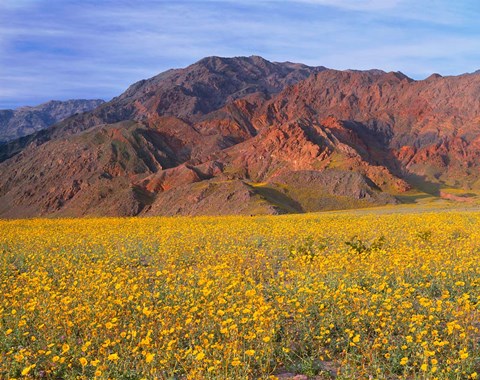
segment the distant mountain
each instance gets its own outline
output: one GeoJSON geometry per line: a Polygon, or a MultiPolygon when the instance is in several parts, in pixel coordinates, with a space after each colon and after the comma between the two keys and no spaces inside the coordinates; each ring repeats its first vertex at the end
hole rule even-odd
{"type": "Polygon", "coordinates": [[[412,188],[439,194],[442,186],[480,190],[480,75],[474,73],[453,77],[431,76],[425,80],[416,81],[399,72],[346,70],[340,71],[285,62],[281,63],[270,62],[260,57],[219,58],[210,56],[184,69],[170,70],[150,79],[137,82],[121,95],[89,112],[71,117],[51,127],[0,146],[0,212],[0,217],[105,215],[248,214],[300,212],[368,206],[398,202],[395,197],[412,188]]]}
{"type": "Polygon", "coordinates": [[[44,129],[54,124],[75,114],[87,112],[95,108],[104,103],[104,100],[70,100],[66,101],[50,101],[34,107],[22,107],[15,110],[0,110],[0,142],[4,142],[16,139],[44,129]]]}

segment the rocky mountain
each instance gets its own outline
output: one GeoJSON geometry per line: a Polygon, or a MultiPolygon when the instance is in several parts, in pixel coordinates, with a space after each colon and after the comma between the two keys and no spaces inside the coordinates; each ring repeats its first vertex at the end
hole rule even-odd
{"type": "Polygon", "coordinates": [[[158,118],[170,118],[169,125],[176,124],[174,127],[188,134],[192,131],[191,124],[201,120],[206,115],[235,100],[250,95],[260,97],[264,100],[277,93],[286,86],[307,78],[311,73],[325,70],[324,67],[309,67],[305,65],[292,63],[272,63],[260,57],[247,57],[227,58],[213,57],[205,58],[184,69],[171,69],[147,80],[143,80],[134,84],[118,97],[87,114],[75,116],[50,128],[16,140],[8,144],[0,144],[0,162],[18,153],[31,144],[38,145],[50,140],[76,133],[100,124],[110,124],[128,120],[140,121],[154,125],[158,118]]]}
{"type": "Polygon", "coordinates": [[[360,207],[399,202],[396,197],[413,188],[439,195],[442,186],[470,189],[478,188],[480,157],[480,74],[470,74],[454,77],[431,76],[425,80],[415,81],[398,72],[368,71],[339,71],[290,63],[273,63],[258,57],[219,58],[210,56],[184,69],[170,70],[150,79],[136,83],[120,96],[90,112],[71,117],[47,129],[0,146],[0,217],[17,217],[44,215],[71,216],[91,215],[264,214],[360,207]]]}
{"type": "Polygon", "coordinates": [[[73,115],[90,111],[104,103],[104,100],[79,100],[57,101],[50,101],[34,107],[29,106],[18,108],[14,110],[0,110],[0,142],[8,142],[47,128],[73,115]]]}

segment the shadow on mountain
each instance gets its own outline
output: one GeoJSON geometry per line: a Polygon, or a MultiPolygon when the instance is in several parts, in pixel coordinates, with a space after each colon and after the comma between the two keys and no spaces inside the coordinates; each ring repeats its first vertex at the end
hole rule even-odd
{"type": "Polygon", "coordinates": [[[290,213],[302,213],[306,212],[300,203],[291,198],[278,190],[271,187],[261,186],[251,186],[252,189],[259,195],[265,199],[270,203],[290,213]]]}
{"type": "Polygon", "coordinates": [[[435,183],[428,180],[426,176],[422,176],[415,174],[410,173],[404,177],[407,182],[413,187],[425,193],[436,197],[440,197],[440,190],[442,185],[439,183],[435,183]]]}

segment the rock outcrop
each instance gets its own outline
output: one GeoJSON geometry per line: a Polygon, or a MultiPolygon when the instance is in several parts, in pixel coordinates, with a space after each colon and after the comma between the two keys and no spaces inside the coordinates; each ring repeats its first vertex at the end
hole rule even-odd
{"type": "Polygon", "coordinates": [[[290,63],[271,63],[259,57],[218,58],[210,56],[184,69],[171,70],[133,85],[123,94],[89,112],[71,117],[51,127],[0,146],[0,212],[0,217],[51,215],[77,216],[96,215],[256,214],[315,211],[319,210],[377,205],[397,202],[395,196],[413,188],[449,186],[466,189],[476,189],[480,175],[480,74],[468,74],[455,77],[432,76],[423,81],[415,81],[398,72],[368,71],[339,71],[290,63]]]}
{"type": "Polygon", "coordinates": [[[34,107],[23,107],[13,110],[0,110],[0,142],[6,142],[17,139],[47,128],[73,115],[90,111],[104,103],[104,100],[79,100],[57,101],[50,101],[34,107]]]}

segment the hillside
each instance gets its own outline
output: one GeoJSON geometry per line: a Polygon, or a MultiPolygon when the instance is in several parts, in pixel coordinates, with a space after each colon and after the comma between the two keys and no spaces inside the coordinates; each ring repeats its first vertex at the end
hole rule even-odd
{"type": "Polygon", "coordinates": [[[50,101],[34,107],[21,107],[14,110],[0,110],[0,142],[5,142],[17,139],[47,128],[73,115],[90,111],[104,103],[104,100],[70,100],[66,101],[50,101]]]}
{"type": "Polygon", "coordinates": [[[210,56],[184,69],[170,70],[150,79],[137,82],[118,97],[90,112],[71,117],[47,129],[0,146],[0,216],[7,217],[47,215],[105,215],[248,214],[268,214],[370,206],[398,202],[396,197],[410,190],[423,190],[439,197],[442,186],[470,191],[479,188],[480,145],[480,74],[470,74],[454,77],[431,76],[425,80],[415,81],[399,72],[336,70],[290,63],[273,63],[258,57],[219,58],[210,56]]]}

